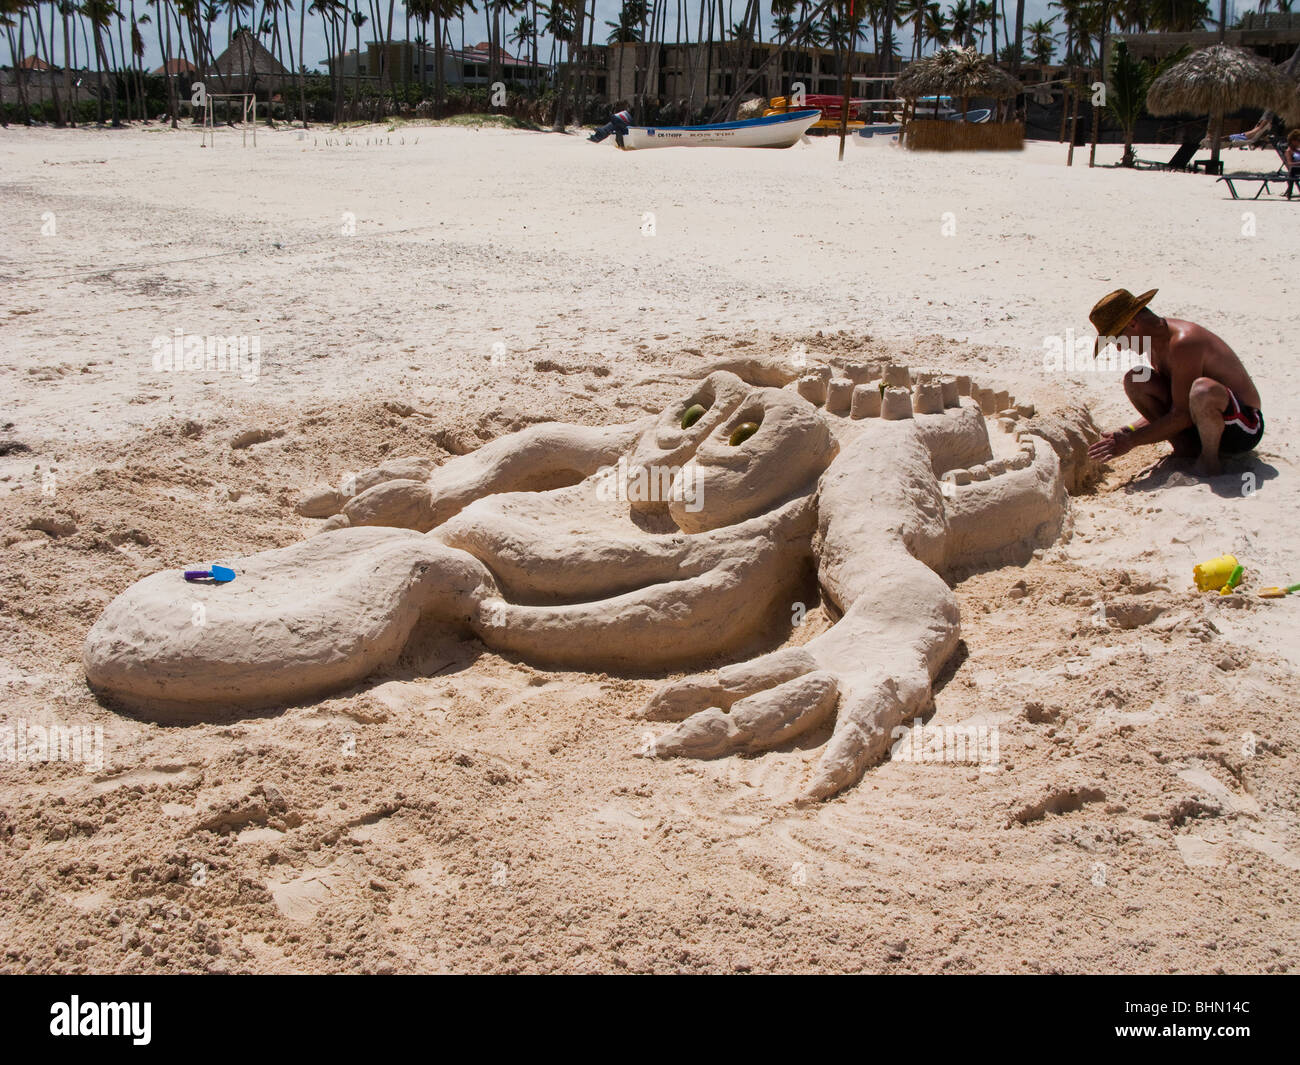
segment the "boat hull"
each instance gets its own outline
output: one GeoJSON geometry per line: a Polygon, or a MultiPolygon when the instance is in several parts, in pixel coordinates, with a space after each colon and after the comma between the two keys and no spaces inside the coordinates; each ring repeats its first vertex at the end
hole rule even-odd
{"type": "Polygon", "coordinates": [[[680,146],[719,147],[786,148],[798,142],[810,126],[819,119],[821,112],[814,109],[720,124],[676,127],[629,127],[628,133],[621,137],[621,146],[626,150],[639,150],[680,146]]]}

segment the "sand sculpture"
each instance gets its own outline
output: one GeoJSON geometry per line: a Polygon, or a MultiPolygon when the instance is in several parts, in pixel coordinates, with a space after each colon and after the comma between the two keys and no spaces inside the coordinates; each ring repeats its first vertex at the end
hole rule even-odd
{"type": "Polygon", "coordinates": [[[112,601],[87,637],[83,663],[94,691],[159,721],[182,722],[312,698],[352,685],[395,661],[413,636],[442,625],[534,663],[646,675],[714,663],[762,640],[779,646],[811,566],[835,624],[813,640],[664,684],[644,709],[646,719],[673,722],[653,746],[655,755],[704,757],[773,747],[834,718],[834,728],[805,793],[819,799],[847,787],[886,753],[893,727],[925,709],[933,679],[959,642],[960,612],[947,580],[976,568],[1021,559],[1058,538],[1067,519],[1067,491],[1088,474],[1086,447],[1098,434],[1085,410],[1063,409],[1047,417],[971,380],[873,363],[796,369],[771,359],[732,361],[685,385],[659,416],[608,428],[546,423],[506,436],[430,471],[416,460],[360,475],[365,489],[349,498],[322,488],[299,504],[303,514],[328,517],[322,533],[292,546],[232,561],[239,579],[217,587],[185,585],[176,571],[153,574],[112,601]]]}

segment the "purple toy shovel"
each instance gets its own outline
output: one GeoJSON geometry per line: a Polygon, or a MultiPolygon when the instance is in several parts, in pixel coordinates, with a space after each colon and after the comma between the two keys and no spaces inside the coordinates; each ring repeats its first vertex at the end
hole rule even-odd
{"type": "Polygon", "coordinates": [[[209,580],[215,583],[226,583],[234,580],[236,576],[235,570],[228,567],[214,564],[208,569],[184,570],[184,579],[188,581],[209,580]]]}

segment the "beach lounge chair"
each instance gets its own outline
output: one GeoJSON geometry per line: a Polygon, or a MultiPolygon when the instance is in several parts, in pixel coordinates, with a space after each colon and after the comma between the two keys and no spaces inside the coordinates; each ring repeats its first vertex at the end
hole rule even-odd
{"type": "Polygon", "coordinates": [[[1151,169],[1169,171],[1184,171],[1188,169],[1194,156],[1200,145],[1199,139],[1191,139],[1183,143],[1171,159],[1166,164],[1156,161],[1137,159],[1134,165],[1139,169],[1151,169]]]}
{"type": "Polygon", "coordinates": [[[1270,183],[1281,182],[1285,183],[1287,179],[1285,175],[1280,175],[1276,172],[1270,173],[1238,173],[1225,175],[1218,178],[1216,182],[1225,182],[1228,186],[1233,199],[1240,199],[1236,186],[1236,182],[1255,182],[1259,183],[1256,193],[1249,199],[1259,199],[1262,194],[1268,191],[1271,195],[1270,183]]]}
{"type": "Polygon", "coordinates": [[[1279,158],[1280,165],[1276,170],[1269,172],[1245,173],[1236,173],[1217,178],[1228,185],[1233,199],[1241,199],[1235,186],[1237,182],[1255,182],[1259,184],[1253,199],[1258,199],[1265,193],[1272,195],[1271,184],[1289,185],[1290,179],[1286,158],[1284,144],[1274,143],[1273,147],[1279,158]]]}

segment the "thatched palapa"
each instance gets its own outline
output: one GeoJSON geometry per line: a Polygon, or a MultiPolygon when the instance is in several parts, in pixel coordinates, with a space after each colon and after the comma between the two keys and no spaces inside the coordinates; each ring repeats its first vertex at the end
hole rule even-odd
{"type": "Polygon", "coordinates": [[[929,57],[914,62],[896,79],[895,90],[899,97],[906,100],[935,95],[948,95],[958,99],[983,98],[1004,99],[1013,97],[1023,91],[1020,82],[995,65],[990,58],[977,52],[972,48],[944,48],[929,57]]]}
{"type": "Polygon", "coordinates": [[[943,48],[930,57],[913,62],[895,81],[895,92],[914,107],[916,99],[932,96],[949,96],[961,101],[962,121],[956,122],[908,119],[903,134],[903,142],[908,148],[938,150],[1005,150],[1023,148],[1023,123],[986,123],[968,126],[964,119],[970,98],[1010,99],[1023,91],[1021,84],[985,56],[970,48],[943,48]]]}
{"type": "Polygon", "coordinates": [[[1285,111],[1288,105],[1288,93],[1294,94],[1294,89],[1280,68],[1244,49],[1217,44],[1193,53],[1155,79],[1147,93],[1146,108],[1154,116],[1184,113],[1209,115],[1213,147],[1212,168],[1217,170],[1224,115],[1248,107],[1285,111]]]}

